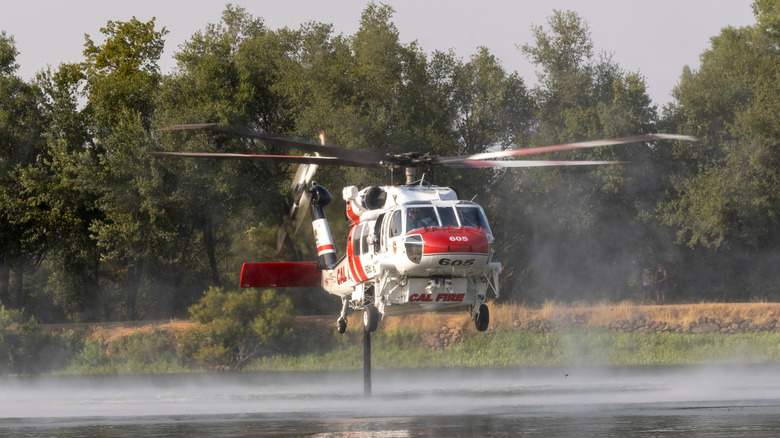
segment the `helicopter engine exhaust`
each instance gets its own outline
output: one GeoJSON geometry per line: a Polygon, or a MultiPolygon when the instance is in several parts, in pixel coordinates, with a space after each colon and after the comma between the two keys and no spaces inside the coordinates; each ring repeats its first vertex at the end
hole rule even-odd
{"type": "Polygon", "coordinates": [[[375,186],[371,186],[359,193],[358,198],[359,204],[367,210],[375,210],[384,207],[387,197],[387,193],[379,187],[375,186]]]}
{"type": "Polygon", "coordinates": [[[310,211],[313,221],[312,223],[317,249],[319,260],[319,267],[323,270],[333,270],[337,263],[335,248],[326,217],[324,211],[324,207],[329,204],[332,199],[331,195],[325,188],[312,182],[312,187],[308,190],[311,197],[310,211]]]}

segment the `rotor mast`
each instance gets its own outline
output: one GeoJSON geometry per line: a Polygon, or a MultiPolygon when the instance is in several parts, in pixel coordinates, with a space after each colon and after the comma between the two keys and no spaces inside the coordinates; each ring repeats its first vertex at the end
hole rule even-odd
{"type": "Polygon", "coordinates": [[[415,180],[416,174],[416,169],[413,167],[406,167],[405,170],[406,183],[407,185],[411,185],[415,180]]]}

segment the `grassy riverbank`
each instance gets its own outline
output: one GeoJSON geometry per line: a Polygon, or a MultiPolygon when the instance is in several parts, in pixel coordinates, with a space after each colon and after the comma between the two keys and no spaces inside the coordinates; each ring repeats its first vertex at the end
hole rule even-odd
{"type": "MultiPolygon", "coordinates": [[[[514,305],[491,305],[491,324],[487,332],[476,332],[467,312],[440,314],[433,313],[387,318],[372,336],[372,362],[375,369],[398,368],[588,366],[674,365],[706,363],[757,363],[780,362],[780,303],[696,304],[660,306],[642,306],[626,302],[591,305],[565,305],[549,303],[537,308],[514,305]]],[[[98,373],[102,374],[161,373],[197,371],[180,358],[178,339],[195,324],[188,321],[138,323],[113,323],[78,326],[46,327],[48,331],[67,331],[71,337],[85,339],[81,348],[62,372],[73,374],[98,373]]],[[[352,370],[362,368],[362,327],[358,313],[351,316],[349,329],[345,335],[336,334],[333,317],[299,317],[294,341],[271,354],[248,362],[243,369],[274,371],[352,370]]]]}
{"type": "MultiPolygon", "coordinates": [[[[634,304],[629,302],[567,305],[549,302],[538,308],[514,305],[491,306],[491,328],[485,333],[476,332],[467,314],[425,314],[386,319],[372,338],[372,365],[376,368],[569,366],[672,365],[707,363],[753,363],[780,362],[780,303],[709,303],[659,306],[634,304]]],[[[259,370],[307,370],[354,369],[362,367],[362,336],[358,319],[353,319],[348,334],[318,341],[321,346],[333,342],[333,349],[294,356],[280,355],[257,360],[249,368],[259,370]]]]}
{"type": "MultiPolygon", "coordinates": [[[[730,335],[717,334],[639,333],[611,333],[600,330],[578,330],[554,333],[535,333],[519,330],[500,330],[468,337],[448,349],[436,350],[420,345],[421,331],[396,328],[375,334],[372,341],[372,364],[374,368],[484,367],[571,366],[675,365],[705,363],[755,363],[780,362],[780,333],[754,333],[730,335]]],[[[357,369],[362,367],[362,345],[357,339],[330,351],[292,356],[281,355],[257,360],[248,368],[254,370],[296,370],[300,371],[357,369]]]]}

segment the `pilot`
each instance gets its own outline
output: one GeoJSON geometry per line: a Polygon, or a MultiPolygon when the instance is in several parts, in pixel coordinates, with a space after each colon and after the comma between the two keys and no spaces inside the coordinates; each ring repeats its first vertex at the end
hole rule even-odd
{"type": "Polygon", "coordinates": [[[422,212],[420,208],[411,208],[408,210],[407,223],[407,231],[426,227],[432,224],[433,221],[432,218],[426,215],[422,212]]]}

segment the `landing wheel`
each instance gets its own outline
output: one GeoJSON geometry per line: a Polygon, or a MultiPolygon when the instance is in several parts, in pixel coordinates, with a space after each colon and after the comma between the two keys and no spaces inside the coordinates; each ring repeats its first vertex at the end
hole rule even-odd
{"type": "Polygon", "coordinates": [[[476,329],[481,332],[486,331],[489,325],[489,312],[488,308],[485,304],[481,304],[479,308],[479,312],[474,320],[476,329]]]}
{"type": "Polygon", "coordinates": [[[346,332],[347,324],[347,320],[344,318],[339,318],[337,322],[337,330],[339,334],[343,334],[346,332]]]}
{"type": "Polygon", "coordinates": [[[364,329],[367,332],[373,332],[377,329],[379,320],[379,313],[377,308],[372,304],[365,304],[364,307],[363,317],[364,329]]]}

